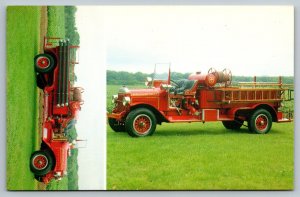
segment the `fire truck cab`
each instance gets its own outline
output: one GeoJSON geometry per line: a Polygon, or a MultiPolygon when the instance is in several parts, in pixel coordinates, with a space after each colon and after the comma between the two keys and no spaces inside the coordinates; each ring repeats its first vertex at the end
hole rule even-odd
{"type": "Polygon", "coordinates": [[[130,136],[136,137],[152,135],[156,128],[156,124],[160,124],[163,122],[171,123],[184,122],[202,122],[221,121],[226,129],[239,129],[247,121],[247,126],[252,133],[265,134],[269,132],[273,122],[288,122],[293,120],[290,111],[286,114],[279,110],[283,101],[293,99],[291,95],[293,90],[283,83],[280,76],[278,83],[265,83],[257,82],[255,77],[254,82],[246,83],[239,83],[239,86],[231,86],[232,75],[230,70],[226,69],[219,71],[212,68],[206,73],[198,72],[190,75],[188,79],[174,80],[171,79],[170,68],[167,79],[157,79],[147,78],[146,84],[148,88],[142,89],[135,89],[129,90],[126,86],[121,87],[117,95],[113,95],[112,101],[115,105],[111,113],[108,113],[108,121],[111,128],[116,132],[127,131],[130,136]]]}

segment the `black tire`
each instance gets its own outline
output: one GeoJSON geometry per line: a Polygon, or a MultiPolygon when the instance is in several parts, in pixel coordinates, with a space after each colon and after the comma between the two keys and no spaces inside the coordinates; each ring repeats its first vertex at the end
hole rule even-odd
{"type": "Polygon", "coordinates": [[[45,150],[41,151],[36,151],[31,155],[30,162],[30,169],[35,175],[40,176],[46,175],[52,168],[53,166],[53,158],[49,152],[45,150]]]}
{"type": "Polygon", "coordinates": [[[156,128],[157,121],[155,115],[149,110],[145,108],[139,108],[130,112],[126,118],[125,125],[126,130],[130,136],[135,137],[149,136],[153,134],[156,128]]]}
{"type": "Polygon", "coordinates": [[[44,76],[42,74],[38,73],[36,77],[36,81],[37,85],[40,89],[44,89],[46,87],[47,83],[44,76]]]}
{"type": "Polygon", "coordinates": [[[236,130],[240,129],[243,124],[244,121],[239,119],[237,119],[233,121],[222,121],[223,124],[226,129],[236,130]]]}
{"type": "Polygon", "coordinates": [[[117,121],[117,120],[112,118],[108,118],[108,122],[113,131],[118,132],[125,132],[125,123],[123,122],[117,121]]]}
{"type": "Polygon", "coordinates": [[[35,56],[34,60],[35,70],[39,73],[47,73],[53,70],[55,65],[55,61],[53,57],[54,56],[52,56],[48,54],[39,54],[35,56]]]}
{"type": "Polygon", "coordinates": [[[259,134],[265,134],[269,132],[272,126],[272,117],[270,113],[267,110],[263,109],[256,109],[251,115],[248,121],[248,125],[249,131],[259,134]]]}

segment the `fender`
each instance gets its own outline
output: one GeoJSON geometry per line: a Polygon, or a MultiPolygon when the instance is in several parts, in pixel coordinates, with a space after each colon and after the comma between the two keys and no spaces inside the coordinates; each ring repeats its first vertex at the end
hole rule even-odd
{"type": "Polygon", "coordinates": [[[142,107],[150,109],[155,115],[159,124],[161,124],[161,122],[169,122],[168,118],[166,117],[162,111],[157,110],[157,108],[149,104],[141,103],[133,103],[135,104],[130,106],[130,111],[137,108],[142,107]]]}

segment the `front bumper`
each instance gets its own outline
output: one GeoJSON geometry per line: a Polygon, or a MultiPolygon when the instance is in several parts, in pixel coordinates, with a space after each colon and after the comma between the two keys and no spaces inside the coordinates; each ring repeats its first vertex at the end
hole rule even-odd
{"type": "Polygon", "coordinates": [[[120,121],[125,117],[126,113],[126,111],[122,111],[124,112],[116,113],[107,113],[107,117],[110,118],[115,119],[119,121],[120,121]]]}

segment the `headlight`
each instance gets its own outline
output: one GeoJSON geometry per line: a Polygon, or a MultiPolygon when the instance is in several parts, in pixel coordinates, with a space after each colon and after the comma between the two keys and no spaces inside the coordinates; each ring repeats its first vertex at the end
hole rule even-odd
{"type": "Polygon", "coordinates": [[[112,103],[116,103],[118,96],[119,95],[113,95],[112,98],[112,103]]]}
{"type": "Polygon", "coordinates": [[[125,86],[124,86],[120,88],[118,93],[128,93],[129,91],[129,89],[125,86]]]}
{"type": "Polygon", "coordinates": [[[57,177],[61,177],[61,172],[55,172],[54,176],[57,177]]]}
{"type": "Polygon", "coordinates": [[[130,103],[130,97],[124,97],[122,103],[123,101],[123,104],[124,106],[130,103]]]}

